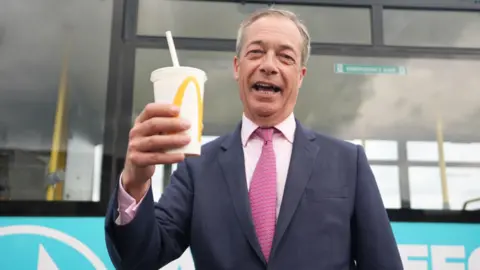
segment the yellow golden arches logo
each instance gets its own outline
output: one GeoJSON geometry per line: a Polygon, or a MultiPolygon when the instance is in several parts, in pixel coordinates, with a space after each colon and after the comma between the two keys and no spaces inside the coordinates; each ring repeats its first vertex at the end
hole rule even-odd
{"type": "Polygon", "coordinates": [[[198,116],[198,141],[201,142],[202,133],[203,125],[203,105],[200,86],[198,82],[195,77],[191,76],[189,76],[183,81],[177,90],[176,94],[174,98],[173,103],[180,108],[182,105],[185,93],[187,88],[190,83],[193,83],[195,87],[196,91],[197,102],[198,116]]]}

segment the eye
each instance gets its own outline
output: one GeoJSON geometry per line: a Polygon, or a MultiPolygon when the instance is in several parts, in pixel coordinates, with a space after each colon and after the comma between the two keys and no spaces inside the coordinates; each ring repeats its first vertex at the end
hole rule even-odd
{"type": "Polygon", "coordinates": [[[294,63],[295,61],[295,59],[289,55],[287,54],[281,54],[280,56],[286,61],[290,63],[294,63]]]}
{"type": "Polygon", "coordinates": [[[254,50],[250,50],[249,53],[252,54],[261,54],[264,52],[262,50],[258,49],[252,49],[254,50]]]}

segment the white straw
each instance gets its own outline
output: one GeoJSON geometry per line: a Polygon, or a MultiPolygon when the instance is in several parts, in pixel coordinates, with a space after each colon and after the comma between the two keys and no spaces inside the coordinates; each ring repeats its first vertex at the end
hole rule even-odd
{"type": "Polygon", "coordinates": [[[170,53],[173,64],[174,67],[178,67],[180,66],[179,63],[175,47],[171,31],[167,31],[166,34],[166,36],[170,53]]]}

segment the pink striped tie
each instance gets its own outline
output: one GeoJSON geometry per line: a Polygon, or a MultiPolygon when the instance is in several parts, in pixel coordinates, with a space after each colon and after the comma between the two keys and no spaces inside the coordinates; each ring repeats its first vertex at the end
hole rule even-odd
{"type": "Polygon", "coordinates": [[[254,171],[250,186],[249,195],[253,221],[259,243],[267,263],[270,255],[275,229],[276,219],[276,202],[277,198],[276,189],[276,160],[272,140],[274,129],[272,128],[258,128],[255,133],[258,136],[264,140],[264,142],[261,155],[254,171]]]}

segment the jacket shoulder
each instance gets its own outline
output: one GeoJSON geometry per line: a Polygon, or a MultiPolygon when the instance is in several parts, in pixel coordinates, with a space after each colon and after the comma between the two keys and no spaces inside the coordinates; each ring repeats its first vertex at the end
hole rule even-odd
{"type": "Polygon", "coordinates": [[[309,132],[315,136],[315,143],[316,143],[323,148],[330,149],[328,150],[345,151],[351,153],[356,153],[358,150],[359,145],[353,143],[348,141],[333,137],[333,136],[328,135],[317,132],[311,130],[307,130],[307,132],[309,132]]]}

